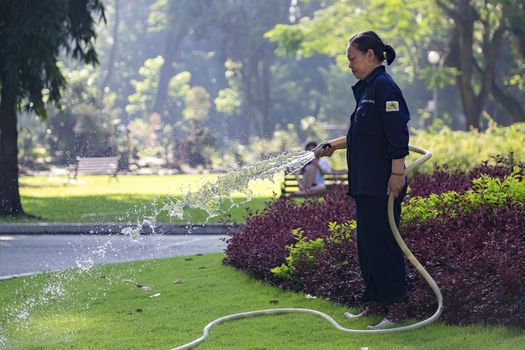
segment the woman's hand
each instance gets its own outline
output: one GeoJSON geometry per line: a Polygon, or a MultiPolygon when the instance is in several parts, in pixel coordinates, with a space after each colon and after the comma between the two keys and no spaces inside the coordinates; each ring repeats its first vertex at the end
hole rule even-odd
{"type": "Polygon", "coordinates": [[[336,149],[327,141],[321,143],[316,147],[312,150],[318,157],[329,157],[333,154],[336,149]]]}
{"type": "Polygon", "coordinates": [[[405,177],[403,173],[403,175],[391,174],[390,178],[389,179],[387,191],[387,195],[392,194],[393,194],[395,198],[397,198],[402,189],[405,184],[405,177]]]}

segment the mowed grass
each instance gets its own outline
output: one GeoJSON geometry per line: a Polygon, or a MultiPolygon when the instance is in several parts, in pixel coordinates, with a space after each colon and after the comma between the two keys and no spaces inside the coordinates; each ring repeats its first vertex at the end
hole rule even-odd
{"type": "MultiPolygon", "coordinates": [[[[287,307],[311,308],[328,313],[344,326],[363,329],[367,324],[379,321],[376,317],[350,322],[341,316],[347,309],[324,299],[309,299],[303,294],[286,291],[262,283],[231,267],[222,265],[223,254],[209,254],[148,261],[100,266],[83,273],[77,270],[0,281],[0,346],[11,349],[171,349],[198,338],[204,326],[213,320],[227,314],[260,309],[287,307]]],[[[289,314],[265,316],[228,322],[211,329],[209,339],[197,349],[362,349],[441,349],[524,349],[525,333],[500,327],[471,326],[467,327],[450,326],[438,322],[421,329],[399,333],[375,335],[347,334],[334,329],[327,321],[312,315],[289,314]]]]}
{"type": "MultiPolygon", "coordinates": [[[[190,191],[197,191],[205,182],[215,182],[218,175],[171,175],[169,176],[118,176],[118,180],[112,180],[107,176],[82,176],[74,183],[68,181],[66,177],[49,177],[45,176],[25,177],[20,178],[20,190],[24,211],[42,219],[38,221],[53,222],[136,222],[154,215],[159,222],[177,222],[176,218],[170,217],[167,212],[160,210],[169,200],[179,199],[190,191]]],[[[236,193],[231,196],[235,205],[231,208],[230,199],[222,202],[222,215],[210,218],[208,222],[220,222],[228,219],[237,222],[244,222],[246,215],[246,207],[255,210],[264,208],[266,202],[276,194],[280,194],[279,182],[265,181],[252,181],[248,188],[254,195],[248,199],[245,193],[236,193]]],[[[209,216],[204,210],[188,209],[182,222],[203,223],[209,216]]],[[[0,222],[30,222],[28,218],[8,220],[4,219],[0,222]]]]}

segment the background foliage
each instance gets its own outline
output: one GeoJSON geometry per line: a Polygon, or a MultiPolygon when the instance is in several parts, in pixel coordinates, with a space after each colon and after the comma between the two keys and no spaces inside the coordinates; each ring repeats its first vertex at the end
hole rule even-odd
{"type": "MultiPolygon", "coordinates": [[[[216,160],[227,157],[226,167],[240,165],[286,148],[301,147],[308,140],[344,136],[354,104],[349,86],[356,82],[346,67],[344,52],[348,37],[359,30],[377,30],[397,51],[397,59],[390,70],[404,92],[412,113],[411,127],[415,130],[418,145],[426,135],[423,130],[440,131],[450,140],[450,130],[465,129],[467,121],[462,99],[464,87],[456,80],[463,68],[456,63],[458,55],[451,41],[458,28],[451,11],[466,6],[479,16],[474,22],[472,48],[479,73],[472,75],[473,91],[480,92],[488,47],[482,40],[485,34],[502,26],[504,31],[493,90],[479,105],[483,107],[478,116],[480,129],[492,128],[491,121],[505,125],[521,120],[517,111],[523,108],[523,84],[522,23],[513,15],[520,12],[521,4],[503,0],[487,1],[488,12],[475,0],[450,1],[357,0],[303,1],[273,0],[262,3],[241,1],[190,1],[140,0],[133,3],[117,0],[108,0],[104,3],[107,22],[96,25],[98,39],[95,43],[101,65],[97,67],[82,67],[64,58],[60,66],[70,84],[64,95],[68,101],[72,96],[89,97],[89,102],[76,107],[66,101],[66,109],[50,109],[48,125],[33,123],[31,115],[22,116],[20,125],[26,144],[19,157],[28,167],[39,168],[48,164],[67,164],[72,158],[87,152],[94,155],[117,153],[124,157],[123,167],[149,155],[160,156],[164,165],[179,169],[182,164],[220,170],[216,160]],[[100,121],[96,134],[89,138],[83,137],[81,125],[88,125],[93,117],[100,121]],[[67,128],[77,145],[61,150],[54,140],[63,137],[67,128]],[[434,66],[426,59],[430,50],[439,53],[442,61],[434,66]],[[440,91],[436,111],[428,109],[436,91],[440,91]],[[249,156],[239,155],[244,149],[257,153],[249,156]],[[38,149],[51,149],[44,156],[38,149]],[[81,75],[83,84],[76,84],[81,75]]],[[[463,160],[456,159],[452,165],[459,165],[463,160]]],[[[433,149],[443,144],[438,140],[433,149]]]]}

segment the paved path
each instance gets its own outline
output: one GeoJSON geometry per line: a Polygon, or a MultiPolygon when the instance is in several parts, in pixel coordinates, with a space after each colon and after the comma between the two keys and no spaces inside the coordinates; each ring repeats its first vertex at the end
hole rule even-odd
{"type": "Polygon", "coordinates": [[[0,280],[17,275],[31,274],[46,271],[60,270],[74,267],[87,268],[95,264],[139,260],[206,253],[223,251],[227,244],[221,239],[227,236],[210,234],[204,235],[141,235],[135,240],[128,236],[120,235],[69,235],[65,234],[59,235],[23,235],[15,234],[11,235],[3,233],[0,237],[0,280]]]}
{"type": "Polygon", "coordinates": [[[221,224],[203,224],[199,225],[195,224],[188,225],[184,224],[164,223],[159,223],[155,225],[154,232],[149,225],[138,226],[137,224],[113,223],[19,223],[6,224],[0,224],[0,235],[35,234],[100,234],[104,235],[111,234],[119,234],[126,228],[139,229],[141,234],[150,234],[154,233],[158,234],[177,235],[200,234],[209,234],[214,235],[221,234],[225,234],[233,230],[238,230],[243,225],[221,224]]]}

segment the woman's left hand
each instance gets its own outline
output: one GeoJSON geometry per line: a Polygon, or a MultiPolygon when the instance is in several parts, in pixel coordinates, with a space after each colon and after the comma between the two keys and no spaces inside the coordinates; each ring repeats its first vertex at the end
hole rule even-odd
{"type": "Polygon", "coordinates": [[[397,198],[402,189],[405,184],[405,176],[403,175],[396,175],[392,174],[389,179],[387,191],[387,195],[391,194],[392,193],[393,194],[395,198],[397,198]]]}

